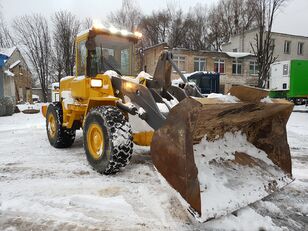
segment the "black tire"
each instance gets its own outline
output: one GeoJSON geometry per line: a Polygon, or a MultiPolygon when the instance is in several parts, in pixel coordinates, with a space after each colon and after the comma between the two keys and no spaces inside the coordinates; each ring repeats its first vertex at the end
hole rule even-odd
{"type": "Polygon", "coordinates": [[[4,99],[2,98],[0,98],[0,116],[5,116],[6,114],[6,106],[4,102],[4,99]]]}
{"type": "Polygon", "coordinates": [[[13,115],[14,111],[14,103],[12,98],[10,97],[2,97],[4,98],[0,98],[0,116],[9,116],[13,115]]]}
{"type": "Polygon", "coordinates": [[[49,104],[46,115],[46,129],[48,138],[51,145],[56,148],[67,148],[71,146],[74,142],[76,133],[75,130],[69,129],[66,128],[62,126],[63,116],[62,106],[60,102],[57,102],[49,104]],[[54,134],[52,134],[50,122],[49,124],[49,117],[52,116],[55,118],[55,129],[54,134]]]}
{"type": "Polygon", "coordinates": [[[121,111],[117,107],[109,106],[101,106],[92,109],[88,114],[85,121],[83,132],[84,144],[84,148],[86,153],[87,159],[91,166],[100,173],[106,174],[106,175],[115,173],[128,164],[131,158],[133,150],[132,133],[130,125],[121,111]],[[88,137],[90,134],[89,127],[94,124],[100,128],[103,134],[103,147],[99,154],[98,158],[94,158],[91,154],[90,148],[88,142],[88,137]]]}

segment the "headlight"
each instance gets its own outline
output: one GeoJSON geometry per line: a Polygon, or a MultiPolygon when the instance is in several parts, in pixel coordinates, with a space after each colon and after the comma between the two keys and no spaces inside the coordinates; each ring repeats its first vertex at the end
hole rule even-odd
{"type": "Polygon", "coordinates": [[[143,34],[137,31],[135,31],[134,34],[137,38],[141,39],[143,35],[141,35],[143,34]]]}
{"type": "Polygon", "coordinates": [[[90,87],[98,88],[102,87],[102,84],[103,86],[102,80],[98,79],[91,79],[90,85],[92,86],[90,87]]]}

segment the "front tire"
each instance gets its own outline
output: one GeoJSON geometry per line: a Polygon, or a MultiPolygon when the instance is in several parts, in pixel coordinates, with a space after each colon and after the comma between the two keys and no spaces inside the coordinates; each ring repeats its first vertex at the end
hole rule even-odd
{"type": "Polygon", "coordinates": [[[92,167],[100,173],[107,174],[112,174],[117,172],[128,164],[132,154],[133,150],[132,134],[130,126],[122,112],[117,107],[109,106],[101,106],[92,109],[88,114],[86,118],[83,131],[84,147],[88,161],[92,167]]]}
{"type": "Polygon", "coordinates": [[[52,146],[56,148],[65,148],[70,147],[74,143],[76,130],[68,129],[62,126],[63,119],[63,115],[62,106],[60,102],[55,102],[57,103],[53,103],[49,104],[46,115],[46,128],[49,141],[52,146]]]}

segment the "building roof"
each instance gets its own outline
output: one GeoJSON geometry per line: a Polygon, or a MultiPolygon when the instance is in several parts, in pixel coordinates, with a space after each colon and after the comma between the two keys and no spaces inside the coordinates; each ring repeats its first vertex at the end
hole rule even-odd
{"type": "Polygon", "coordinates": [[[14,47],[8,48],[0,48],[0,54],[2,54],[8,57],[10,57],[17,48],[15,45],[14,47]]]}
{"type": "MultiPolygon", "coordinates": [[[[296,37],[297,38],[308,39],[308,36],[302,35],[298,35],[285,33],[281,32],[271,31],[272,36],[273,35],[284,36],[296,37]]],[[[248,34],[253,32],[257,32],[260,30],[257,28],[253,28],[251,29],[250,29],[244,32],[244,34],[248,34]]],[[[230,38],[238,37],[239,36],[244,36],[241,34],[234,34],[236,35],[232,35],[230,38]]],[[[231,40],[229,40],[229,41],[222,44],[222,46],[223,46],[231,44],[231,40]]],[[[266,30],[265,33],[267,32],[266,30]]]]}
{"type": "MultiPolygon", "coordinates": [[[[193,50],[185,48],[172,48],[172,51],[175,51],[175,55],[181,52],[195,52],[195,53],[200,55],[213,54],[219,54],[226,55],[232,58],[242,58],[250,56],[255,56],[254,54],[246,52],[230,52],[218,51],[214,51],[208,50],[210,51],[202,50],[193,50]]],[[[144,51],[149,50],[162,46],[168,46],[167,43],[163,42],[150,47],[145,48],[144,51]]]]}
{"type": "Polygon", "coordinates": [[[144,48],[144,51],[147,50],[155,48],[163,45],[167,47],[168,47],[168,44],[166,42],[162,42],[162,43],[155,44],[155,45],[144,48]]]}

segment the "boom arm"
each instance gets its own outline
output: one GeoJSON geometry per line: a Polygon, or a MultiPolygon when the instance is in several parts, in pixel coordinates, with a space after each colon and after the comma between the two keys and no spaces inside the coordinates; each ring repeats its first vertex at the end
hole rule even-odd
{"type": "MultiPolygon", "coordinates": [[[[203,97],[196,87],[190,86],[184,76],[176,65],[172,60],[172,53],[168,51],[163,51],[159,58],[153,78],[153,80],[147,80],[146,86],[136,83],[120,77],[112,77],[112,83],[114,88],[121,96],[128,96],[135,107],[142,107],[146,113],[141,117],[155,130],[161,127],[166,118],[166,114],[163,114],[159,109],[156,103],[166,103],[163,101],[176,98],[179,102],[190,96],[203,97]],[[178,72],[185,84],[184,89],[171,85],[171,73],[172,67],[178,72]]],[[[117,106],[131,114],[136,114],[136,109],[127,108],[123,103],[119,102],[117,106]]]]}

